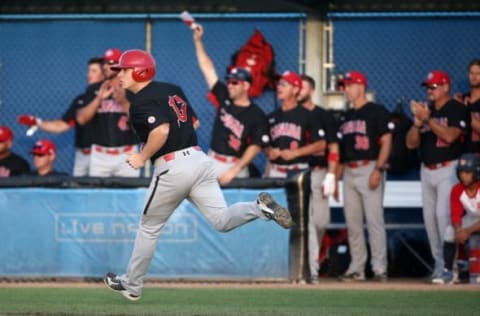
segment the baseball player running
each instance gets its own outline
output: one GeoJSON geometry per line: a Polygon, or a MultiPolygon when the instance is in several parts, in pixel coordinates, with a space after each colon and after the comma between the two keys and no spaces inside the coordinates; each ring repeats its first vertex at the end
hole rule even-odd
{"type": "Polygon", "coordinates": [[[371,263],[375,281],[387,281],[387,248],[383,209],[383,202],[385,179],[384,171],[391,150],[393,123],[389,121],[390,115],[384,106],[368,101],[366,96],[367,78],[363,73],[356,71],[350,71],[345,76],[343,82],[345,86],[345,96],[352,106],[340,119],[339,135],[340,139],[340,155],[342,164],[339,173],[343,170],[343,183],[344,213],[348,231],[348,237],[351,260],[347,271],[339,278],[343,281],[360,281],[365,280],[365,267],[367,260],[367,251],[364,233],[364,217],[366,221],[371,249],[371,263]]]}
{"type": "Polygon", "coordinates": [[[227,207],[214,171],[212,160],[199,149],[192,121],[192,115],[188,110],[188,101],[181,88],[168,83],[152,81],[156,71],[155,60],[150,54],[140,50],[130,50],[123,53],[116,68],[120,70],[119,76],[122,87],[134,93],[130,110],[130,118],[137,135],[144,144],[140,152],[129,156],[127,162],[134,169],[142,168],[149,158],[155,167],[151,183],[148,189],[132,254],[125,275],[118,276],[110,272],[105,275],[104,282],[110,289],[119,292],[129,300],[135,301],[140,299],[146,273],[156,247],[159,235],[167,220],[179,204],[186,198],[198,208],[216,230],[226,232],[258,218],[272,219],[285,228],[291,227],[293,223],[289,212],[274,201],[268,193],[260,193],[256,201],[239,203],[227,207]]]}
{"type": "Polygon", "coordinates": [[[332,115],[320,107],[314,104],[312,99],[315,89],[315,82],[313,78],[304,74],[302,77],[302,87],[298,99],[299,103],[313,115],[319,124],[319,135],[327,141],[327,150],[316,153],[312,155],[309,163],[311,169],[310,178],[310,192],[309,209],[308,232],[308,252],[310,275],[310,283],[315,284],[319,283],[318,272],[320,268],[318,258],[322,239],[325,232],[330,221],[330,211],[328,199],[335,192],[335,174],[337,163],[339,159],[339,153],[336,123],[332,115]]]}
{"type": "Polygon", "coordinates": [[[250,73],[246,69],[238,68],[232,68],[226,78],[226,85],[219,80],[214,64],[207,54],[202,41],[203,27],[199,25],[192,30],[198,63],[207,83],[208,87],[215,98],[217,105],[217,110],[212,133],[209,155],[214,161],[214,165],[220,184],[228,184],[234,178],[244,178],[249,177],[248,166],[263,147],[268,144],[268,137],[266,116],[260,108],[250,100],[248,93],[252,80],[250,73]]]}
{"type": "Polygon", "coordinates": [[[451,189],[456,182],[455,171],[458,157],[463,153],[463,135],[469,122],[468,111],[464,105],[450,97],[451,80],[448,74],[440,70],[436,70],[429,73],[427,79],[420,84],[425,87],[428,97],[429,103],[411,101],[411,110],[414,115],[414,123],[407,134],[406,143],[408,148],[419,148],[422,165],[420,171],[422,190],[423,218],[435,264],[432,280],[442,275],[444,266],[443,251],[443,244],[445,231],[450,222],[449,198],[451,189]]]}

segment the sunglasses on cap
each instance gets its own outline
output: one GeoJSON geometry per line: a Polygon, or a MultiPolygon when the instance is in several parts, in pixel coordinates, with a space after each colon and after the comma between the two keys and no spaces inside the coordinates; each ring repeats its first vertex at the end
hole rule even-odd
{"type": "Polygon", "coordinates": [[[35,157],[43,157],[49,155],[49,154],[34,153],[31,154],[35,157]]]}
{"type": "Polygon", "coordinates": [[[241,81],[239,80],[227,80],[227,85],[236,85],[240,84],[241,81]]]}
{"type": "Polygon", "coordinates": [[[430,84],[432,85],[427,85],[426,88],[428,90],[433,90],[437,89],[440,85],[438,84],[430,84]]]}
{"type": "Polygon", "coordinates": [[[282,79],[279,81],[278,81],[277,85],[284,87],[289,86],[294,86],[287,81],[282,79]]]}

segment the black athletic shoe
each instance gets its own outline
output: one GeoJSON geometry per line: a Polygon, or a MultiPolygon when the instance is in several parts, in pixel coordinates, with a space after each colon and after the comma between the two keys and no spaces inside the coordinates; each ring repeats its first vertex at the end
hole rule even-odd
{"type": "Polygon", "coordinates": [[[380,273],[375,273],[373,277],[373,281],[377,282],[381,282],[383,283],[388,281],[388,278],[386,273],[384,272],[380,273]]]}
{"type": "Polygon", "coordinates": [[[346,273],[340,276],[339,279],[340,281],[347,282],[352,282],[365,281],[366,279],[364,274],[362,273],[354,272],[352,273],[346,273]]]}
{"type": "Polygon", "coordinates": [[[288,210],[280,205],[273,199],[269,193],[263,192],[258,195],[257,199],[257,203],[261,209],[263,213],[267,218],[272,219],[281,226],[285,228],[291,228],[294,223],[290,214],[288,210]]]}
{"type": "Polygon", "coordinates": [[[108,272],[105,276],[103,280],[107,287],[116,292],[117,292],[121,293],[124,297],[132,301],[138,301],[140,298],[140,296],[137,296],[130,293],[125,289],[121,283],[121,282],[117,275],[111,272],[108,272]]]}

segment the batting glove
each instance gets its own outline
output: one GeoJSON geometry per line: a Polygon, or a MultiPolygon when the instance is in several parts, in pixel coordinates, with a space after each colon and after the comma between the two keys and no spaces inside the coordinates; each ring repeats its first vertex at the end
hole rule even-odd
{"type": "Polygon", "coordinates": [[[327,173],[322,183],[322,188],[324,197],[325,196],[330,196],[334,194],[335,188],[335,175],[332,173],[327,173]]]}
{"type": "Polygon", "coordinates": [[[19,115],[17,119],[18,123],[23,125],[32,126],[38,125],[41,121],[41,119],[36,117],[32,115],[22,114],[24,115],[19,115]]]}

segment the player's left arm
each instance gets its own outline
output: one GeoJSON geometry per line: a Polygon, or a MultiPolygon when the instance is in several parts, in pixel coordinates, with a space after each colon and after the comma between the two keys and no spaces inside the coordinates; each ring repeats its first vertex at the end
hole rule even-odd
{"type": "Polygon", "coordinates": [[[241,170],[249,165],[261,150],[260,145],[252,144],[248,146],[243,154],[234,166],[224,173],[219,176],[219,184],[224,185],[230,183],[238,174],[241,170]]]}
{"type": "Polygon", "coordinates": [[[384,175],[385,168],[391,151],[392,143],[392,133],[385,133],[380,137],[379,142],[380,148],[378,158],[377,158],[375,167],[370,176],[369,183],[369,188],[372,190],[376,189],[379,186],[384,175]]]}
{"type": "Polygon", "coordinates": [[[468,123],[470,122],[468,110],[460,103],[456,103],[457,108],[452,107],[449,109],[448,120],[448,125],[446,126],[443,125],[436,120],[430,117],[430,112],[425,110],[421,113],[422,117],[421,118],[424,123],[430,127],[432,131],[436,136],[444,141],[449,144],[455,142],[462,134],[466,128],[468,123]]]}
{"type": "Polygon", "coordinates": [[[450,144],[454,142],[462,134],[462,130],[460,128],[452,126],[444,126],[432,119],[427,119],[426,121],[425,119],[425,124],[429,126],[434,134],[436,135],[444,141],[450,144]]]}
{"type": "Polygon", "coordinates": [[[150,131],[146,142],[142,149],[139,153],[135,153],[129,156],[127,162],[132,168],[137,169],[144,167],[146,161],[151,158],[154,154],[160,150],[166,142],[168,137],[170,125],[169,121],[159,125],[150,131]]]}
{"type": "Polygon", "coordinates": [[[473,233],[480,232],[480,221],[477,221],[477,222],[467,227],[458,229],[455,235],[456,241],[463,244],[473,233]]]}
{"type": "Polygon", "coordinates": [[[281,150],[280,156],[285,160],[287,161],[291,161],[301,157],[310,156],[316,153],[325,151],[327,145],[326,144],[326,140],[322,139],[321,139],[308,144],[304,146],[300,147],[296,149],[285,149],[281,150]]]}
{"type": "Polygon", "coordinates": [[[480,119],[474,116],[471,116],[471,129],[477,133],[480,133],[480,119]]]}

